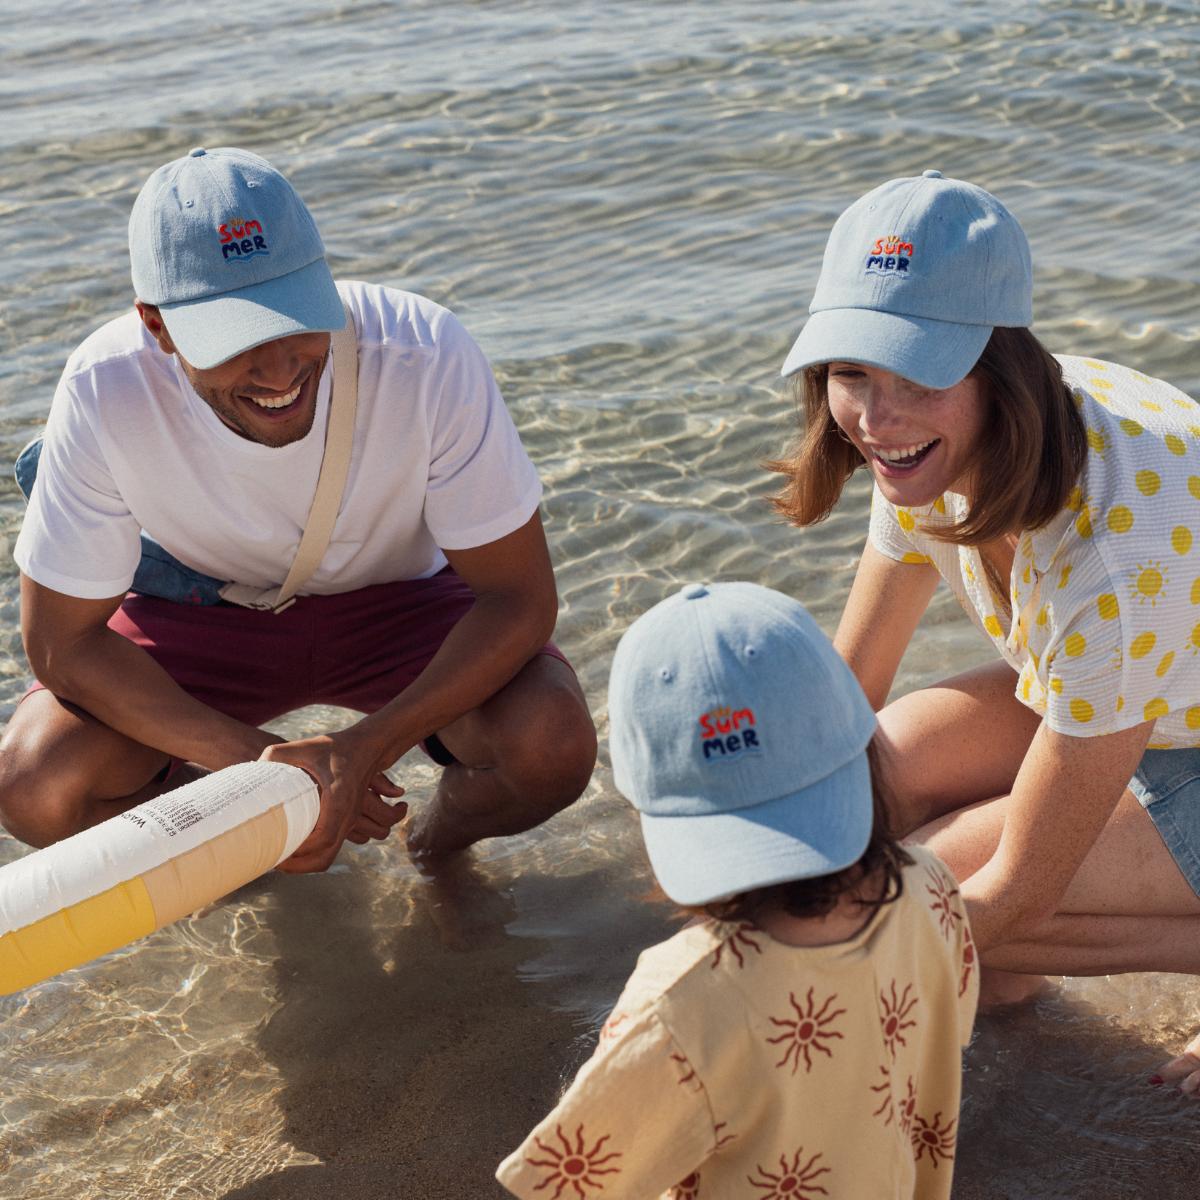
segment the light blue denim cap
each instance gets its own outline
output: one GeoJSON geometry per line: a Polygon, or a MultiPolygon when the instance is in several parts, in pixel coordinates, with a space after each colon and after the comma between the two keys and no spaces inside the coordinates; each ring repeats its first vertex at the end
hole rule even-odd
{"type": "Polygon", "coordinates": [[[808,320],[787,357],[781,372],[784,377],[817,362],[847,361],[882,368],[929,388],[949,388],[963,379],[979,359],[994,327],[1028,327],[1032,322],[1032,267],[1028,242],[1018,222],[996,197],[972,184],[929,171],[918,177],[893,179],[861,197],[838,218],[829,237],[808,320]]]}
{"type": "Polygon", "coordinates": [[[130,214],[129,239],[133,285],[138,299],[160,307],[168,333],[182,357],[195,368],[207,369],[264,342],[300,333],[334,331],[343,327],[346,316],[325,258],[324,247],[310,212],[285,177],[258,155],[235,148],[198,149],[155,170],[143,187],[130,214]]]}
{"type": "Polygon", "coordinates": [[[872,789],[865,749],[876,728],[876,718],[855,677],[801,604],[773,590],[749,582],[690,584],[640,617],[624,635],[614,656],[609,687],[610,747],[616,786],[639,812],[648,854],[662,889],[679,904],[699,904],[766,885],[832,873],[858,861],[872,830],[872,789]]]}

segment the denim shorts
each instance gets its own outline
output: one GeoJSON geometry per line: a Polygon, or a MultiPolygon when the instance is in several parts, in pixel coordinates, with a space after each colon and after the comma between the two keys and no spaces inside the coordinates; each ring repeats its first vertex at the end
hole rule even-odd
{"type": "Polygon", "coordinates": [[[1166,846],[1194,893],[1200,896],[1200,748],[1145,751],[1129,788],[1151,818],[1166,846]]]}

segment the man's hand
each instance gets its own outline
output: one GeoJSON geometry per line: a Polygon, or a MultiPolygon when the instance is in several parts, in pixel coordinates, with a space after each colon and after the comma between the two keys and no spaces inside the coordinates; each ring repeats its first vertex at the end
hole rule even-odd
{"type": "Polygon", "coordinates": [[[323,871],[332,864],[345,839],[361,845],[372,839],[383,840],[407,813],[407,804],[388,804],[383,797],[398,798],[405,792],[378,769],[376,756],[346,731],[267,746],[260,757],[264,760],[287,763],[304,769],[320,788],[320,811],[313,830],[295,852],[276,869],[292,873],[323,871]]]}

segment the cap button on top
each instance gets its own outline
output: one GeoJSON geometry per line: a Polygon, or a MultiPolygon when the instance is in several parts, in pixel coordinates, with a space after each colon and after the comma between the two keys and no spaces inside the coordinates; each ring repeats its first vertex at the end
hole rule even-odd
{"type": "Polygon", "coordinates": [[[196,147],[189,151],[189,157],[200,157],[206,154],[205,148],[201,147],[196,147]]]}
{"type": "Polygon", "coordinates": [[[705,596],[709,594],[706,586],[698,583],[686,584],[682,589],[680,593],[683,598],[688,599],[697,599],[705,596]]]}
{"type": "Polygon", "coordinates": [[[941,171],[933,169],[929,169],[922,172],[922,178],[939,179],[944,178],[941,171]]]}

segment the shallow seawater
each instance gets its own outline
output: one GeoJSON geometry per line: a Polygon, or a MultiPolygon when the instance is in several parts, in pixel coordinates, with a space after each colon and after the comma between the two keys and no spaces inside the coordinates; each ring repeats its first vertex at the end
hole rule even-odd
{"type": "MultiPolygon", "coordinates": [[[[42,425],[63,359],[86,333],[130,304],[124,224],[137,187],[153,167],[195,145],[247,145],[287,170],[317,215],[337,274],[412,288],[454,308],[486,350],[546,487],[545,513],[563,599],[558,638],[577,666],[604,736],[607,667],[620,632],[638,613],[687,580],[750,578],[799,596],[832,631],[864,538],[868,491],[858,479],[828,522],[799,534],[772,518],[764,459],[781,451],[796,419],[775,372],[802,319],[829,224],[850,200],[883,179],[932,167],[991,187],[1017,212],[1035,248],[1038,332],[1052,349],[1120,361],[1200,395],[1195,130],[1200,113],[1200,21],[1191,0],[916,3],[899,10],[864,0],[742,3],[324,3],[99,7],[76,0],[47,9],[14,0],[0,42],[0,346],[0,459],[10,459],[42,425]]],[[[668,915],[641,899],[650,884],[633,819],[613,788],[605,753],[583,801],[538,831],[484,847],[447,877],[421,876],[398,845],[349,848],[322,877],[271,877],[121,953],[0,1002],[0,1196],[42,1199],[496,1195],[491,1173],[580,1063],[640,948],[670,930],[668,915]]],[[[1147,975],[1061,982],[1028,1009],[982,1020],[968,1062],[955,1195],[971,1198],[1191,1196],[1200,1155],[1200,1110],[1145,1085],[1149,1071],[1200,1024],[1194,980],[1147,975]]],[[[944,594],[935,601],[901,670],[899,692],[984,660],[989,653],[944,594]]],[[[0,718],[9,715],[24,687],[15,568],[0,563],[0,718]]],[[[352,713],[307,709],[279,726],[290,734],[343,725],[352,713]]],[[[0,482],[0,541],[10,546],[23,510],[14,484],[0,482]]],[[[412,755],[397,770],[415,804],[431,792],[433,769],[412,755]]],[[[0,862],[24,852],[4,837],[0,862]]]]}

